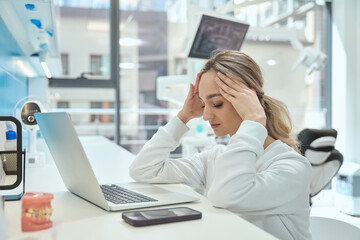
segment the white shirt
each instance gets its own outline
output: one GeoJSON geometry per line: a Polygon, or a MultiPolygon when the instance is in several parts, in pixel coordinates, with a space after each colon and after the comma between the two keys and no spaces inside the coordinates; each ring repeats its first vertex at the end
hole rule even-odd
{"type": "Polygon", "coordinates": [[[276,140],[264,150],[263,145],[267,135],[267,129],[260,124],[252,121],[243,121],[238,130],[231,138],[227,146],[217,145],[209,150],[196,154],[190,158],[171,159],[168,154],[178,146],[180,139],[189,129],[181,120],[175,117],[166,125],[160,128],[156,134],[146,143],[130,167],[130,174],[133,180],[152,183],[184,183],[200,191],[209,198],[213,206],[227,209],[235,213],[280,239],[311,239],[309,228],[309,186],[311,174],[311,166],[309,161],[280,140],[276,140]]]}

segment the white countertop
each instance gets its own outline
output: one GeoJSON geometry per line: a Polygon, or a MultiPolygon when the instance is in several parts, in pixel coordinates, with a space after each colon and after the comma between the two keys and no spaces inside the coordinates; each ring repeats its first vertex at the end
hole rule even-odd
{"type": "Polygon", "coordinates": [[[360,228],[360,217],[353,216],[343,213],[335,206],[334,201],[335,195],[334,190],[322,190],[321,192],[312,199],[313,203],[310,215],[313,216],[317,216],[331,218],[346,222],[356,226],[360,228]]]}
{"type": "MultiPolygon", "coordinates": [[[[108,212],[86,201],[67,191],[54,163],[48,159],[46,166],[39,168],[26,168],[26,191],[32,191],[49,192],[55,194],[51,204],[54,210],[52,217],[53,227],[49,229],[35,232],[21,233],[21,201],[9,201],[5,203],[5,214],[7,219],[9,239],[111,239],[131,240],[138,239],[154,240],[165,239],[178,240],[205,239],[209,240],[230,239],[276,239],[267,233],[227,210],[214,208],[205,197],[197,193],[187,186],[179,184],[164,184],[157,186],[199,197],[200,201],[192,203],[177,205],[178,206],[186,206],[202,212],[203,216],[201,220],[165,224],[143,227],[133,227],[124,222],[121,217],[121,212],[108,212]]],[[[86,137],[81,139],[90,162],[100,183],[122,182],[131,181],[128,172],[128,168],[134,156],[132,154],[103,137],[86,137]]]]}

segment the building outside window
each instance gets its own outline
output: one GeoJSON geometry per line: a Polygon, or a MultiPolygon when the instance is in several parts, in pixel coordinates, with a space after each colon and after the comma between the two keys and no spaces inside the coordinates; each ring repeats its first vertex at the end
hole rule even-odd
{"type": "Polygon", "coordinates": [[[90,58],[90,72],[94,75],[102,75],[101,66],[102,61],[101,60],[101,55],[91,55],[90,58]]]}
{"type": "Polygon", "coordinates": [[[112,123],[114,122],[114,115],[113,113],[109,114],[103,113],[105,112],[100,110],[108,110],[112,112],[113,112],[114,107],[114,103],[112,102],[105,101],[103,102],[90,102],[90,108],[94,110],[99,110],[99,112],[94,114],[91,114],[90,117],[90,122],[110,123],[112,123]]]}
{"type": "Polygon", "coordinates": [[[109,74],[109,60],[108,56],[92,54],[90,56],[90,74],[93,75],[104,76],[108,76],[109,74]]]}
{"type": "MultiPolygon", "coordinates": [[[[102,103],[100,102],[90,102],[90,108],[93,109],[101,109],[102,107],[102,103]]],[[[100,117],[102,117],[98,114],[91,114],[90,117],[90,122],[100,122],[100,117]]]]}
{"type": "Polygon", "coordinates": [[[62,74],[64,75],[68,75],[69,73],[69,55],[66,53],[61,53],[61,58],[62,70],[62,74]]]}
{"type": "Polygon", "coordinates": [[[57,108],[61,108],[65,109],[70,108],[70,102],[68,101],[58,101],[57,104],[57,108]]]}

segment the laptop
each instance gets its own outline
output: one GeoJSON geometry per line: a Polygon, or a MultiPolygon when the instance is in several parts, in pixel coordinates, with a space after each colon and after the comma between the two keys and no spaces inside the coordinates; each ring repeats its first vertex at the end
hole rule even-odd
{"type": "Polygon", "coordinates": [[[35,113],[35,118],[40,128],[40,130],[51,153],[60,174],[67,189],[74,194],[108,211],[117,211],[140,208],[159,206],[197,201],[198,198],[179,193],[174,192],[155,186],[151,184],[134,182],[100,185],[97,180],[89,161],[78,137],[69,115],[64,112],[53,112],[49,113],[35,113]]]}

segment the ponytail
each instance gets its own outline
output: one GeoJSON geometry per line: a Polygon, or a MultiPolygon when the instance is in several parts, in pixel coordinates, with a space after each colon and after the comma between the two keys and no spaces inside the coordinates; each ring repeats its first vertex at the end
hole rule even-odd
{"type": "Polygon", "coordinates": [[[258,97],[264,109],[267,118],[266,127],[270,136],[275,139],[279,139],[291,147],[296,151],[300,153],[298,146],[298,142],[290,136],[292,129],[292,124],[290,116],[287,108],[285,104],[280,101],[265,95],[258,97]]]}

